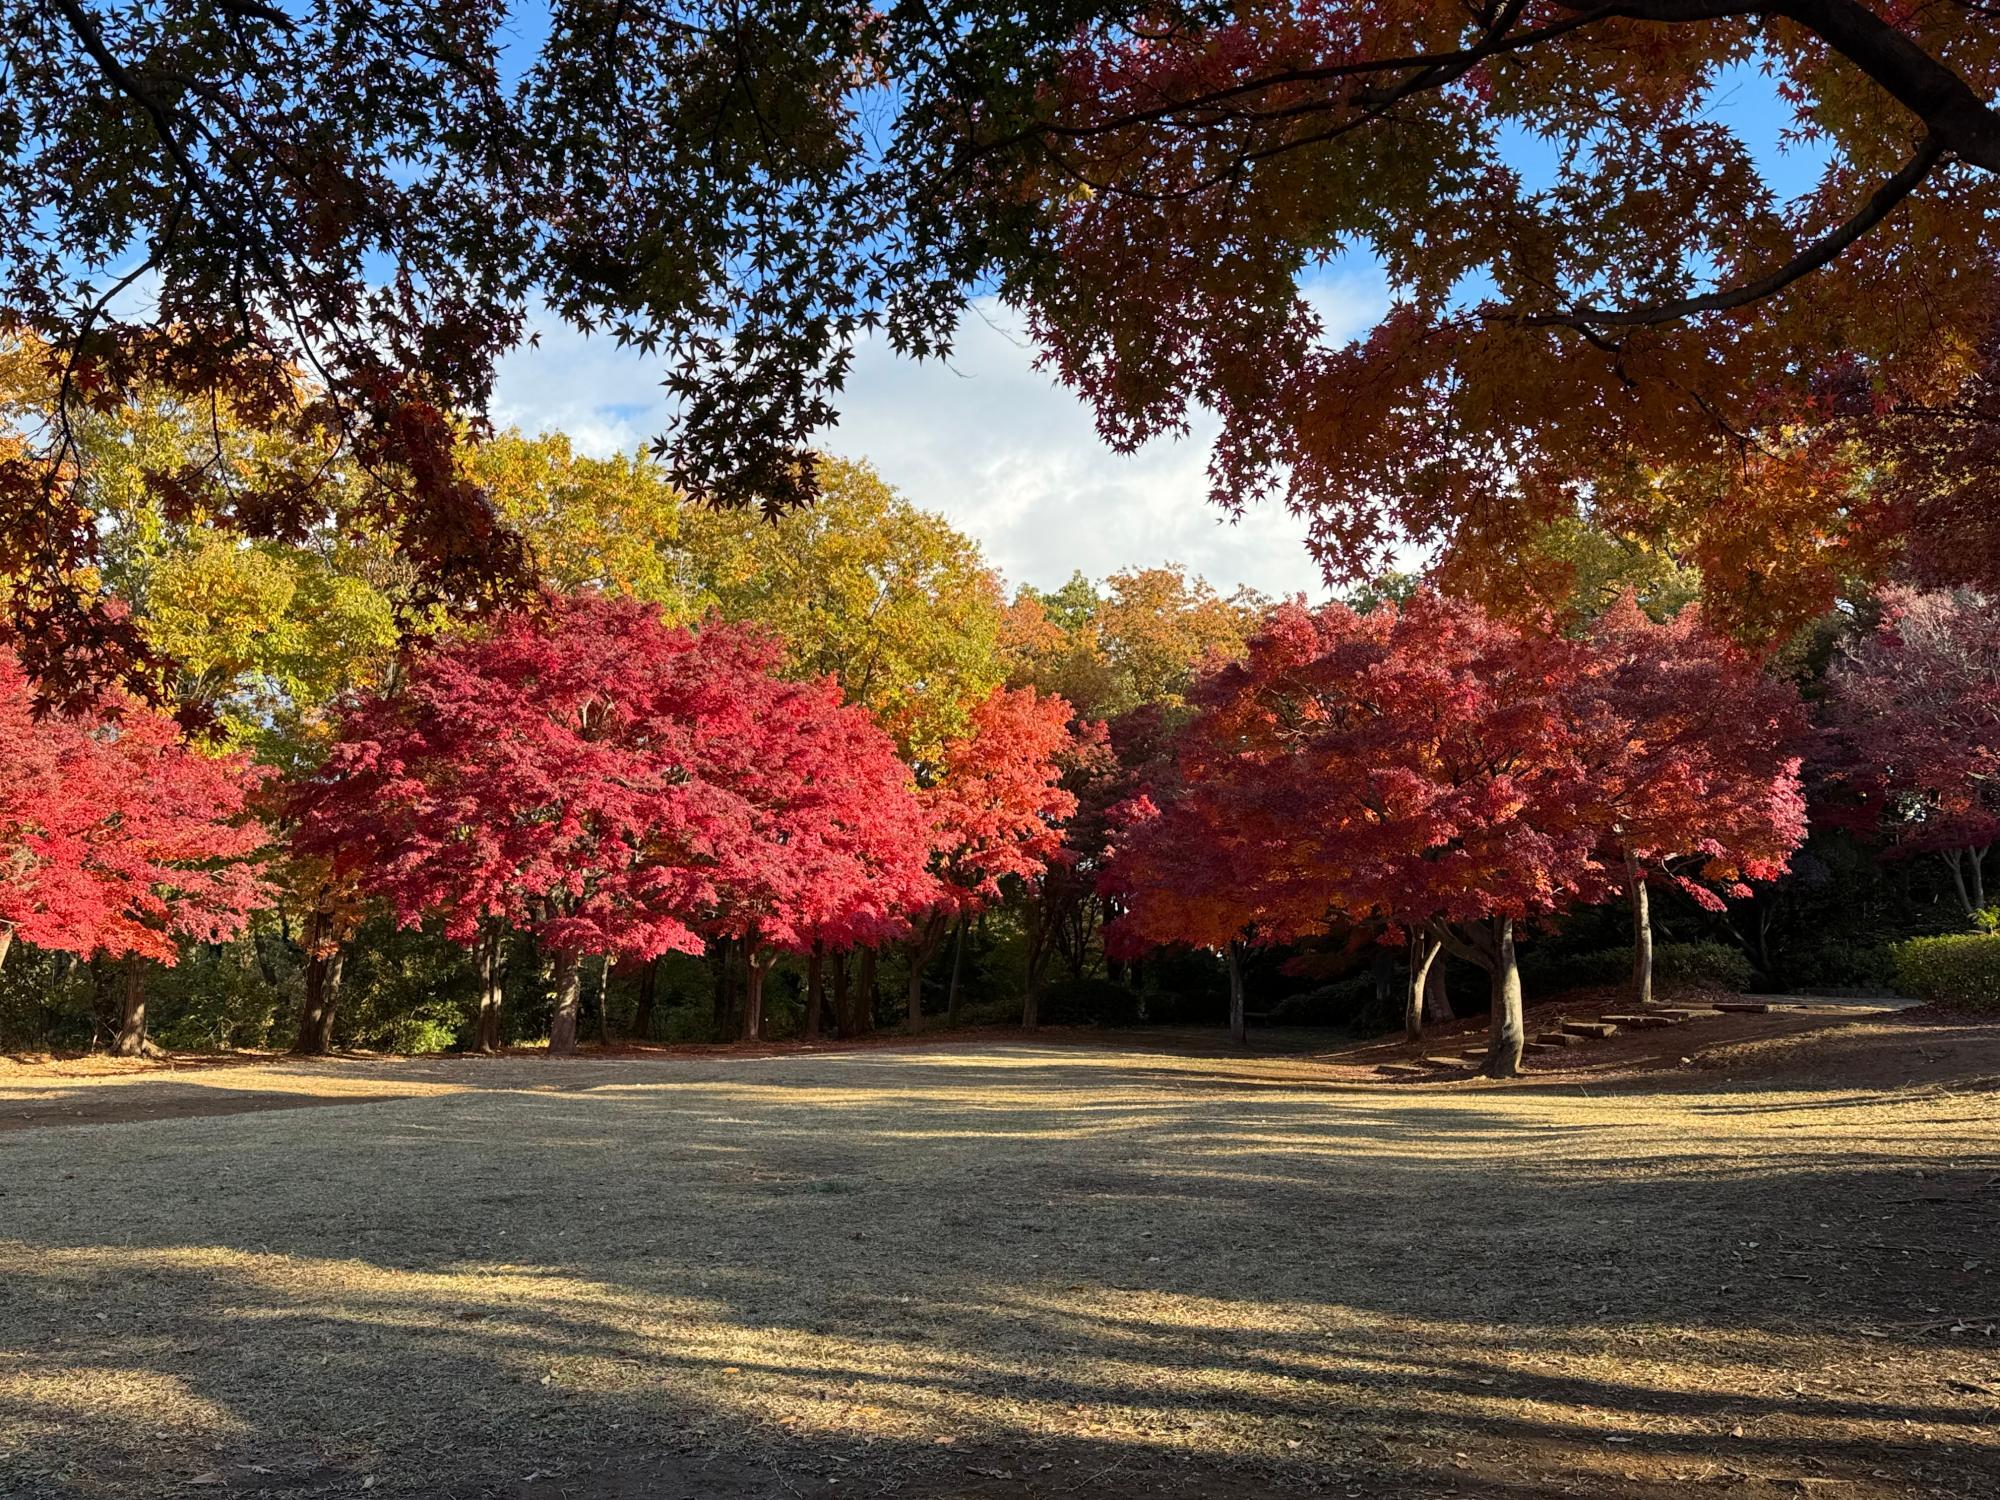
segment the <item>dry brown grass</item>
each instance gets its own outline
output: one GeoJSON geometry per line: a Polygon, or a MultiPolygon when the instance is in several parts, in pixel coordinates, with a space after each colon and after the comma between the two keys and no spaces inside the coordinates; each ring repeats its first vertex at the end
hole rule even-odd
{"type": "MultiPolygon", "coordinates": [[[[276,1063],[95,1078],[18,1068],[0,1075],[0,1117],[32,1116],[0,1144],[0,1494],[41,1497],[242,1493],[574,1496],[1223,1494],[1574,1495],[2000,1495],[2000,1296],[1994,1269],[2000,1113],[1977,1065],[1909,1086],[1858,1089],[1802,1076],[1781,1035],[1757,1082],[1701,1075],[1666,1093],[1553,1085],[1402,1088],[1361,1083],[1337,1060],[1194,1057],[1105,1046],[972,1045],[755,1058],[276,1063]],[[187,1118],[43,1128],[113,1104],[187,1118]]],[[[1943,1033],[1881,1023],[1870,1049],[1940,1046],[1943,1033]]],[[[2000,1073],[1991,1034],[1958,1038],[2000,1073]]]]}

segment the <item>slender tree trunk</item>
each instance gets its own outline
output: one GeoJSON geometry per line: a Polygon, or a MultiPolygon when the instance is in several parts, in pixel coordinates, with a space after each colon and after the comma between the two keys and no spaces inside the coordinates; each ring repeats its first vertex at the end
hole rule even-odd
{"type": "Polygon", "coordinates": [[[578,1014],[581,990],[581,967],[577,951],[563,948],[554,954],[554,985],[555,999],[548,1050],[550,1056],[572,1056],[576,1050],[578,1014]]]}
{"type": "Polygon", "coordinates": [[[1409,981],[1405,1003],[1405,1020],[1406,1040],[1414,1043],[1421,1040],[1426,1007],[1428,979],[1441,948],[1439,941],[1429,933],[1413,932],[1409,943],[1410,966],[1409,981]]]}
{"type": "Polygon", "coordinates": [[[1638,1005],[1645,1006],[1653,1003],[1653,938],[1647,877],[1637,860],[1628,854],[1627,860],[1633,920],[1633,993],[1638,1005]]]}
{"type": "Polygon", "coordinates": [[[598,979],[596,998],[599,1042],[601,1048],[608,1048],[611,1041],[609,1021],[609,982],[612,961],[609,952],[599,956],[598,979]]]}
{"type": "Polygon", "coordinates": [[[765,947],[754,938],[746,938],[744,942],[747,972],[745,996],[743,1040],[753,1042],[763,1041],[763,1002],[766,977],[779,958],[776,950],[765,947]]]}
{"type": "Polygon", "coordinates": [[[816,939],[808,955],[803,1036],[808,1041],[817,1041],[821,1034],[821,1013],[824,996],[824,957],[823,944],[816,939]]]}
{"type": "Polygon", "coordinates": [[[953,956],[947,1000],[947,1024],[954,1027],[960,1023],[960,984],[967,928],[967,919],[962,913],[957,921],[953,956]]]}
{"type": "Polygon", "coordinates": [[[1976,846],[1970,852],[1970,865],[1973,887],[1973,898],[1975,913],[1984,910],[1986,906],[1984,887],[1983,862],[1990,846],[1976,846]]]}
{"type": "Polygon", "coordinates": [[[1240,1046],[1247,1045],[1247,1021],[1243,980],[1241,969],[1241,943],[1232,940],[1225,951],[1230,997],[1229,1029],[1232,1042],[1240,1046]]]}
{"type": "Polygon", "coordinates": [[[11,948],[15,930],[13,923],[0,923],[0,967],[4,967],[4,961],[11,948]]]}
{"type": "Polygon", "coordinates": [[[1958,849],[1941,850],[1940,855],[1950,870],[1963,913],[1969,918],[1975,915],[1977,908],[1973,905],[1972,898],[1964,877],[1963,866],[1963,851],[1958,849]]]}
{"type": "Polygon", "coordinates": [[[126,960],[124,990],[119,1029],[112,1048],[114,1055],[131,1057],[143,1055],[146,1039],[146,1001],[143,960],[133,955],[126,960]]]}
{"type": "Polygon", "coordinates": [[[1503,1079],[1518,1076],[1525,1040],[1524,1006],[1511,917],[1492,918],[1494,962],[1492,970],[1493,998],[1489,1049],[1484,1071],[1490,1077],[1503,1079]]]}

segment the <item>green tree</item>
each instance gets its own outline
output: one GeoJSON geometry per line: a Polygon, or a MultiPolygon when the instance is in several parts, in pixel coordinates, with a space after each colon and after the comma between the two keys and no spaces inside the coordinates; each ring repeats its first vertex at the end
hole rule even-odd
{"type": "Polygon", "coordinates": [[[866,708],[914,764],[934,763],[946,743],[967,733],[971,712],[1001,680],[1002,587],[975,543],[937,516],[913,506],[865,463],[833,460],[825,463],[821,503],[768,521],[741,511],[689,511],[683,519],[682,546],[688,593],[733,621],[754,622],[776,631],[788,645],[788,670],[800,676],[833,675],[849,700],[866,708]]]}

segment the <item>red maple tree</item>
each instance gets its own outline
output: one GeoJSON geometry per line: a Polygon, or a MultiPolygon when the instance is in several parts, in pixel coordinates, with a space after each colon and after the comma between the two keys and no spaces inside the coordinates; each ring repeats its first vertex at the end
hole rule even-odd
{"type": "Polygon", "coordinates": [[[1830,779],[1854,799],[1841,813],[1878,833],[1896,855],[1936,854],[1949,869],[1961,907],[1969,918],[1986,907],[1984,860],[2000,833],[2000,609],[1978,593],[1890,589],[1882,594],[1880,625],[1851,648],[1830,673],[1831,693],[1827,707],[1827,756],[1830,779]]]}
{"type": "Polygon", "coordinates": [[[448,937],[466,943],[504,928],[528,932],[553,956],[556,994],[550,1049],[573,1051],[583,954],[654,955],[702,949],[702,920],[718,899],[715,867],[745,816],[740,801],[706,773],[714,758],[751,729],[738,688],[769,671],[776,653],[769,643],[724,626],[695,632],[667,628],[654,606],[580,596],[501,616],[488,634],[450,638],[415,656],[398,691],[349,706],[326,763],[294,795],[295,849],[384,902],[404,926],[437,920],[448,937]]]}
{"type": "Polygon", "coordinates": [[[1419,1015],[1424,972],[1440,945],[1488,970],[1493,984],[1491,1076],[1516,1073],[1525,1039],[1515,942],[1519,925],[1607,895],[1618,884],[1601,854],[1608,809],[1592,775],[1602,725],[1576,720],[1571,692],[1589,664],[1584,646],[1500,624],[1473,606],[1424,592],[1399,609],[1387,604],[1364,616],[1342,606],[1280,608],[1245,654],[1204,682],[1181,763],[1184,783],[1199,790],[1189,812],[1208,848],[1169,839],[1133,900],[1134,922],[1156,935],[1181,925],[1199,941],[1253,932],[1287,936],[1338,917],[1422,937],[1409,1006],[1419,1015]],[[1153,924],[1143,914],[1149,902],[1180,918],[1153,924]]]}
{"type": "Polygon", "coordinates": [[[698,632],[667,627],[655,606],[580,595],[500,617],[487,635],[450,639],[414,659],[401,690],[351,707],[333,753],[295,799],[295,848],[384,901],[405,926],[436,920],[451,939],[486,944],[506,929],[528,932],[554,959],[553,1055],[574,1051],[584,954],[646,959],[670,951],[700,952],[711,936],[742,940],[751,965],[750,1035],[758,1034],[762,980],[779,949],[891,930],[921,888],[925,829],[891,742],[857,710],[842,709],[832,684],[779,681],[780,644],[764,634],[712,621],[698,632]]]}
{"type": "Polygon", "coordinates": [[[39,948],[131,960],[115,1051],[133,1055],[145,1047],[144,959],[175,965],[182,941],[221,942],[236,936],[270,897],[257,853],[267,837],[247,806],[262,777],[245,755],[207,756],[186,746],[171,719],[135,702],[108,699],[94,718],[34,717],[31,687],[18,661],[0,655],[0,760],[7,789],[0,796],[0,836],[6,851],[0,878],[0,957],[15,935],[39,948]]]}
{"type": "Polygon", "coordinates": [[[920,793],[934,830],[932,868],[937,880],[938,898],[913,918],[908,945],[910,964],[908,1023],[913,1030],[922,1026],[922,985],[925,967],[953,928],[1001,899],[1005,880],[1033,883],[1064,853],[1063,824],[1077,808],[1077,797],[1063,784],[1065,761],[1079,741],[1070,728],[1070,706],[1060,697],[1038,695],[1033,689],[1000,686],[975,708],[966,734],[946,745],[934,778],[920,793]]]}
{"type": "MultiPolygon", "coordinates": [[[[938,901],[939,885],[926,868],[933,830],[894,743],[860,707],[842,704],[839,684],[831,678],[789,683],[765,674],[740,680],[735,701],[744,727],[727,745],[728,761],[710,772],[736,801],[739,818],[716,848],[715,909],[707,930],[742,944],[748,972],[742,1035],[749,1041],[763,1036],[765,979],[783,953],[814,953],[876,944],[904,931],[910,915],[938,901]]],[[[816,1020],[817,988],[809,985],[809,1029],[816,1020]]]]}
{"type": "Polygon", "coordinates": [[[1804,712],[1796,688],[1765,675],[1755,661],[1708,625],[1692,605],[1664,624],[1651,622],[1628,593],[1596,623],[1591,640],[1596,660],[1578,685],[1578,712],[1608,714],[1599,742],[1610,757],[1592,771],[1612,817],[1605,834],[1614,859],[1623,866],[1634,910],[1634,997],[1643,1004],[1652,1000],[1652,941],[1649,882],[1668,880],[1706,909],[1722,910],[1722,894],[1748,896],[1747,880],[1774,880],[1786,870],[1790,854],[1806,836],[1806,814],[1797,749],[1807,733],[1804,712]]]}

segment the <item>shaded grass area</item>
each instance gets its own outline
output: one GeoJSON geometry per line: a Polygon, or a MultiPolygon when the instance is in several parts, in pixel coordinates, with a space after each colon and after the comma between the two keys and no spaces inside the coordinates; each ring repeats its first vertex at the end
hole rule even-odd
{"type": "MultiPolygon", "coordinates": [[[[1368,1086],[1310,1057],[1215,1059],[1119,1048],[1004,1043],[788,1056],[265,1065],[212,1075],[242,1100],[330,1097],[327,1106],[13,1131],[0,1143],[0,1494],[34,1496],[355,1493],[476,1496],[1256,1494],[1668,1496],[1709,1485],[1742,1494],[1989,1495],[2000,1492],[2000,1290],[1989,1264],[2000,1203],[2000,1109],[1983,1083],[1850,1087],[1694,1080],[1670,1092],[1368,1086]]],[[[140,1083],[65,1077],[63,1105],[140,1083]]],[[[0,1082],[0,1110],[34,1085],[0,1082]]],[[[211,1087],[184,1073],[154,1087],[211,1087]]]]}

